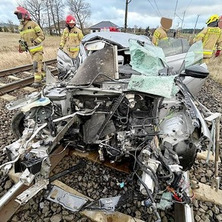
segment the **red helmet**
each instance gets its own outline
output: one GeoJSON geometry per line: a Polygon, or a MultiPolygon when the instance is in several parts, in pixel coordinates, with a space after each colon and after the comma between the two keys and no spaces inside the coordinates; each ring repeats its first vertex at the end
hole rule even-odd
{"type": "Polygon", "coordinates": [[[19,20],[25,20],[23,19],[31,20],[31,18],[29,12],[24,8],[20,6],[18,7],[17,7],[14,13],[15,14],[16,14],[19,20]]]}
{"type": "Polygon", "coordinates": [[[75,26],[76,22],[75,17],[71,15],[68,15],[66,18],[66,24],[69,25],[73,25],[74,24],[75,26]]]}

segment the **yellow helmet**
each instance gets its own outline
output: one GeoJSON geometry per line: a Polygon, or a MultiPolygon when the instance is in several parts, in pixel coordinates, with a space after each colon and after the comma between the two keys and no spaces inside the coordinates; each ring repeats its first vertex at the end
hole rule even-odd
{"type": "Polygon", "coordinates": [[[216,15],[212,15],[206,22],[207,25],[218,20],[219,20],[219,15],[215,14],[216,15]]]}

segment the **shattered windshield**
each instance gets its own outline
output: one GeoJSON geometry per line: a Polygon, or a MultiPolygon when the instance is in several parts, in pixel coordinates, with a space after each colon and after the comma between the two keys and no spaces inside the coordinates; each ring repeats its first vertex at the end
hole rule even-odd
{"type": "Polygon", "coordinates": [[[190,46],[188,51],[188,46],[182,47],[186,45],[187,40],[178,40],[170,39],[173,41],[165,41],[168,47],[162,48],[151,45],[145,44],[143,45],[139,42],[135,40],[130,40],[130,48],[131,60],[130,64],[131,64],[133,69],[143,74],[148,76],[150,75],[155,76],[159,76],[159,71],[165,67],[169,66],[170,67],[167,63],[166,57],[170,54],[177,56],[177,54],[179,59],[182,65],[181,70],[195,64],[201,62],[203,58],[203,49],[201,41],[197,42],[190,46]],[[178,44],[181,46],[177,49],[178,44]],[[188,52],[185,55],[184,51],[188,52]],[[183,59],[185,64],[182,64],[183,59]],[[178,55],[184,55],[181,57],[178,55]],[[169,45],[168,43],[173,43],[169,45]]]}
{"type": "MultiPolygon", "coordinates": [[[[151,94],[165,97],[170,98],[178,92],[178,88],[175,84],[174,79],[177,73],[173,73],[174,75],[166,73],[165,76],[160,76],[159,71],[164,67],[164,63],[166,63],[166,59],[162,49],[158,47],[154,47],[148,46],[142,48],[134,41],[132,45],[132,51],[130,48],[131,54],[131,64],[133,69],[142,73],[144,75],[132,75],[129,82],[128,89],[151,94]]],[[[203,50],[201,42],[197,42],[190,47],[184,59],[184,63],[182,63],[180,72],[189,66],[201,62],[203,57],[203,50]]]]}
{"type": "Polygon", "coordinates": [[[164,53],[162,49],[158,47],[154,47],[154,46],[149,44],[143,43],[133,39],[130,39],[129,42],[130,51],[131,59],[130,65],[132,65],[132,68],[137,71],[145,75],[158,75],[158,71],[163,68],[164,68],[166,63],[166,59],[164,53]]]}

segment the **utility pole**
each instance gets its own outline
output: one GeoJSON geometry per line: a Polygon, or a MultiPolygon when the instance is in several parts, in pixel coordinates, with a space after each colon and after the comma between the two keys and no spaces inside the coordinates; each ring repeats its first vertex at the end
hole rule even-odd
{"type": "Polygon", "coordinates": [[[200,15],[197,15],[197,17],[194,28],[193,32],[193,36],[195,34],[196,26],[200,15]]]}
{"type": "Polygon", "coordinates": [[[182,20],[181,25],[181,32],[183,28],[183,24],[186,11],[184,11],[182,20]]]}
{"type": "Polygon", "coordinates": [[[126,32],[127,28],[127,22],[128,8],[128,4],[133,0],[126,0],[125,13],[125,19],[124,32],[126,32]]]}
{"type": "Polygon", "coordinates": [[[176,2],[176,3],[174,11],[174,18],[175,20],[176,13],[178,2],[178,0],[176,2]]]}

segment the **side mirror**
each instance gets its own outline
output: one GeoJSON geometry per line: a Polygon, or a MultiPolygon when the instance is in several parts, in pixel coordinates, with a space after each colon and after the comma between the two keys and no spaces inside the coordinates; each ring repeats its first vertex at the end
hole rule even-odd
{"type": "Polygon", "coordinates": [[[100,41],[95,41],[87,42],[84,44],[84,48],[85,47],[87,51],[91,51],[100,50],[104,48],[105,44],[105,42],[98,40],[100,41]]]}
{"type": "Polygon", "coordinates": [[[185,72],[180,74],[180,76],[190,76],[194,78],[201,78],[201,79],[205,78],[209,75],[209,71],[205,68],[199,65],[194,65],[192,66],[191,66],[185,69],[185,72]]]}

